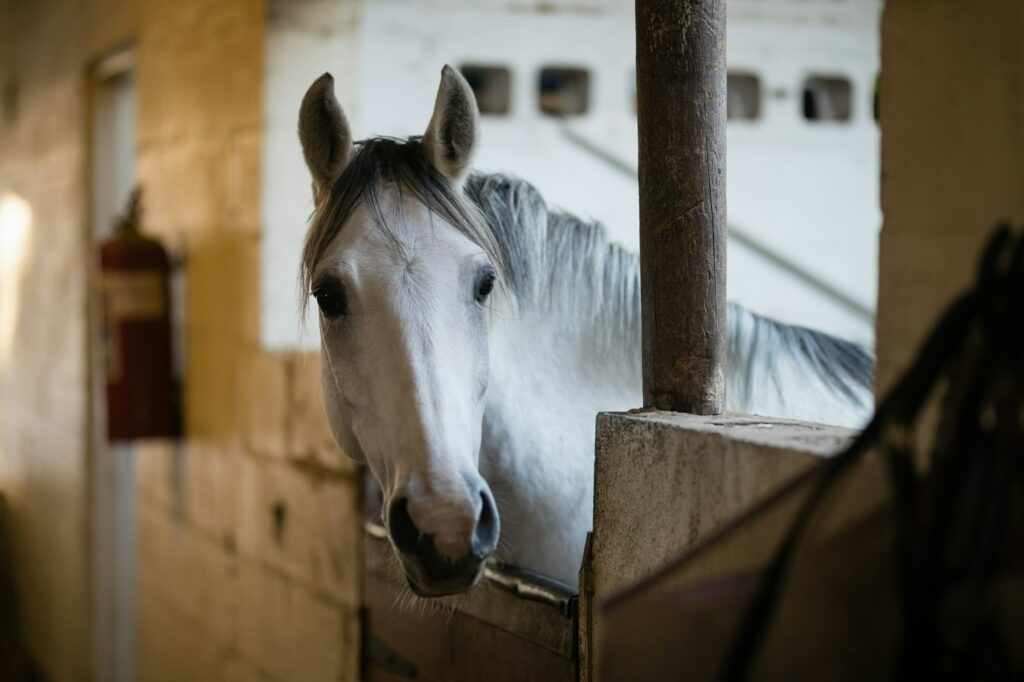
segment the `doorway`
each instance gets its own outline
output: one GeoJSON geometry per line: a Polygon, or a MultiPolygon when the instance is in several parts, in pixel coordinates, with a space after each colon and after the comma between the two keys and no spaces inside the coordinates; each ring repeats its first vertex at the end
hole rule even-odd
{"type": "MultiPolygon", "coordinates": [[[[94,675],[95,679],[128,682],[134,679],[135,581],[136,517],[134,448],[130,445],[109,443],[106,434],[105,368],[100,335],[99,307],[94,296],[90,300],[90,385],[92,517],[93,625],[94,675]]],[[[121,50],[98,61],[90,73],[91,121],[89,136],[91,155],[91,212],[88,231],[90,253],[96,254],[101,243],[112,235],[116,218],[123,210],[136,181],[136,134],[137,96],[134,72],[134,56],[132,50],[121,50]]],[[[94,264],[90,274],[91,290],[95,292],[99,267],[94,264]]]]}

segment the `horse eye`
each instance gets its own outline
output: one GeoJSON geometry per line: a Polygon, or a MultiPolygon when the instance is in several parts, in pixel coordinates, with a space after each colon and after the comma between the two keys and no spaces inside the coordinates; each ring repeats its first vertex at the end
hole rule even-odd
{"type": "Polygon", "coordinates": [[[329,281],[319,285],[314,289],[313,294],[323,315],[329,319],[334,319],[340,316],[347,314],[347,302],[344,289],[340,283],[333,281],[329,281]]]}
{"type": "Polygon", "coordinates": [[[496,278],[495,273],[487,273],[484,277],[479,280],[475,297],[478,303],[483,303],[492,291],[496,278]]]}

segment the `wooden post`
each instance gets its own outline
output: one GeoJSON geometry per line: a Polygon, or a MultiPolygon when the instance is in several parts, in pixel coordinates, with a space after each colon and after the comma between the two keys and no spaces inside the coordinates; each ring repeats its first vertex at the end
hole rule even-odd
{"type": "Polygon", "coordinates": [[[637,107],[639,134],[640,241],[644,407],[699,414],[719,414],[724,407],[726,338],[726,214],[725,191],[726,97],[726,0],[636,0],[637,107]]]}

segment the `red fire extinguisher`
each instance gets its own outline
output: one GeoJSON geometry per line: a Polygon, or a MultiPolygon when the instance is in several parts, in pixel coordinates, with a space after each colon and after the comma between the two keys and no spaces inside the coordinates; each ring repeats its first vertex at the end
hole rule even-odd
{"type": "Polygon", "coordinates": [[[106,371],[107,437],[112,441],[178,435],[178,425],[172,365],[170,301],[170,270],[168,257],[160,243],[141,234],[139,230],[141,192],[137,188],[131,195],[127,211],[119,220],[114,235],[102,244],[100,250],[102,330],[106,371]]]}

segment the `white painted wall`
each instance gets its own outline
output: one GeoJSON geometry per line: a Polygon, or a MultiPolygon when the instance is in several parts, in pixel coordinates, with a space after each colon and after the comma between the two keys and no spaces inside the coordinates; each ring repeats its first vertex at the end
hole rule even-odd
{"type": "MultiPolygon", "coordinates": [[[[515,174],[536,184],[551,203],[604,222],[614,239],[635,250],[639,241],[636,179],[571,140],[570,136],[635,170],[637,141],[633,101],[634,35],[632,2],[620,0],[592,3],[564,2],[544,3],[548,10],[496,0],[485,2],[378,0],[363,3],[273,2],[268,34],[264,179],[263,341],[269,348],[316,347],[315,319],[304,336],[298,333],[295,284],[305,222],[313,206],[295,131],[298,104],[308,84],[325,69],[333,72],[356,137],[422,133],[431,110],[441,65],[472,63],[504,65],[512,70],[512,111],[508,117],[484,117],[478,169],[515,174]],[[591,106],[586,115],[565,121],[545,117],[537,108],[537,75],[545,65],[582,66],[591,71],[591,106]]],[[[878,191],[878,130],[871,116],[872,89],[878,68],[879,0],[734,0],[729,4],[729,67],[760,74],[762,82],[762,119],[730,123],[728,145],[728,222],[873,311],[877,281],[878,191]],[[801,117],[801,87],[807,74],[843,74],[854,83],[854,116],[847,124],[811,124],[801,117]]],[[[764,314],[869,342],[874,334],[871,321],[850,312],[734,240],[730,243],[728,297],[764,314]]]]}
{"type": "Polygon", "coordinates": [[[313,208],[309,173],[303,160],[297,134],[297,121],[300,102],[310,84],[325,71],[333,72],[338,97],[350,117],[358,116],[361,104],[358,93],[361,4],[355,1],[309,0],[294,2],[270,0],[267,37],[262,186],[263,232],[261,246],[261,337],[264,347],[270,350],[319,348],[314,305],[307,321],[300,320],[297,304],[299,263],[307,222],[313,208]]]}

